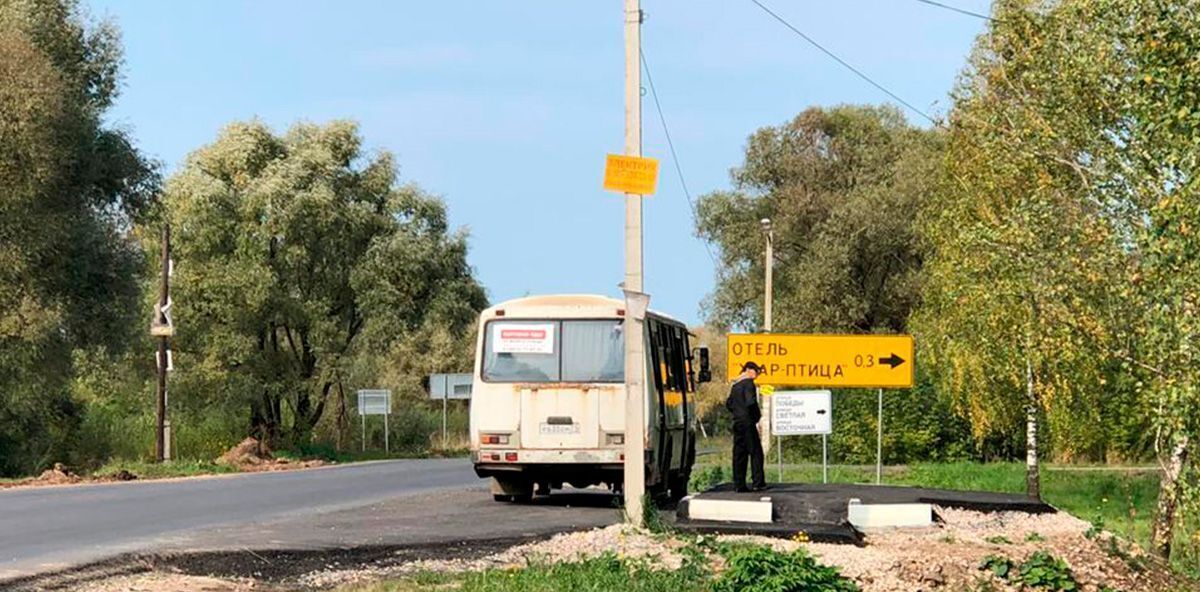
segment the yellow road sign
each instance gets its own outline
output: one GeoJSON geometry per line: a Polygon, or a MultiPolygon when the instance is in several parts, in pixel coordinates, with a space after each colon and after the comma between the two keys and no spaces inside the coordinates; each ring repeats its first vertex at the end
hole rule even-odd
{"type": "Polygon", "coordinates": [[[650,195],[655,192],[657,179],[658,167],[658,159],[608,154],[606,161],[604,181],[604,189],[618,192],[645,195],[650,195]]]}
{"type": "Polygon", "coordinates": [[[913,338],[908,335],[808,335],[786,334],[730,334],[727,338],[728,376],[732,378],[741,372],[741,367],[747,362],[754,362],[765,369],[758,383],[782,386],[911,388],[913,384],[914,352],[913,338]]]}

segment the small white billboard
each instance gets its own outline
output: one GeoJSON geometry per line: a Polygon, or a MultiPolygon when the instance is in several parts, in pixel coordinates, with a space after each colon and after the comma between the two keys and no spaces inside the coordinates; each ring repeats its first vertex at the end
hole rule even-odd
{"type": "Polygon", "coordinates": [[[832,430],[831,390],[787,391],[777,390],[772,395],[772,433],[777,436],[830,434],[832,430]]]}
{"type": "Polygon", "coordinates": [[[358,415],[362,416],[373,415],[386,415],[390,414],[391,404],[391,391],[386,389],[372,390],[365,390],[357,390],[358,415]]]}
{"type": "Polygon", "coordinates": [[[429,378],[429,385],[430,398],[435,400],[446,399],[455,399],[470,400],[472,391],[473,377],[471,373],[461,373],[457,374],[432,374],[429,378]]]}

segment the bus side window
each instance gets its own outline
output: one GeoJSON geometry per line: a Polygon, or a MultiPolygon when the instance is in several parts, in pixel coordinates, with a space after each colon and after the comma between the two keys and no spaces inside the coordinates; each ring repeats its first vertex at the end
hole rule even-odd
{"type": "Polygon", "coordinates": [[[660,337],[661,329],[658,323],[653,319],[648,319],[647,324],[649,335],[651,365],[653,372],[655,391],[655,405],[658,406],[658,401],[661,397],[661,393],[665,390],[666,378],[662,371],[662,364],[664,357],[662,349],[660,345],[660,337]]]}
{"type": "Polygon", "coordinates": [[[668,424],[673,427],[683,426],[685,417],[683,408],[685,392],[685,386],[681,370],[682,353],[679,341],[679,328],[673,325],[664,325],[661,332],[664,345],[666,378],[667,390],[669,395],[666,413],[668,424]]]}

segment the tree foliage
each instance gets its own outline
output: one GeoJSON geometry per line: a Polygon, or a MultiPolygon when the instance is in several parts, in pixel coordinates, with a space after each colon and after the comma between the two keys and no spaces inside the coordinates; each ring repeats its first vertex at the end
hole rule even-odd
{"type": "Polygon", "coordinates": [[[1200,67],[1193,58],[1200,43],[1200,3],[1157,0],[1065,0],[1050,3],[1013,0],[997,3],[997,18],[979,42],[952,112],[944,207],[930,217],[932,256],[923,326],[937,339],[930,348],[975,414],[1002,415],[1006,401],[1018,400],[1013,385],[1022,358],[1033,365],[1037,402],[1059,417],[1061,448],[1102,439],[1106,404],[1133,393],[1152,430],[1154,443],[1166,462],[1155,539],[1161,553],[1169,552],[1170,530],[1180,485],[1195,467],[1188,454],[1196,439],[1200,410],[1196,364],[1198,275],[1196,166],[1200,119],[1194,108],[1200,92],[1200,67]],[[1007,397],[995,397],[996,384],[1007,384],[1007,397]]]}
{"type": "MultiPolygon", "coordinates": [[[[1120,234],[1084,167],[1105,157],[1103,141],[1092,133],[1100,112],[1090,108],[1095,95],[1082,95],[1055,73],[1069,67],[1092,74],[1090,66],[1052,41],[1057,33],[1044,17],[1026,7],[1001,5],[998,10],[1003,17],[977,43],[965,75],[959,85],[948,124],[949,136],[943,183],[923,211],[922,232],[929,247],[923,307],[915,322],[925,361],[934,365],[946,391],[972,423],[978,437],[1010,431],[1025,417],[1029,419],[1030,493],[1037,491],[1037,415],[1048,412],[1059,453],[1069,457],[1102,445],[1105,434],[1071,429],[1083,418],[1097,418],[1105,400],[1106,362],[1111,336],[1105,315],[1113,287],[1121,284],[1124,261],[1116,238],[1120,234]]],[[[1098,32],[1084,24],[1075,32],[1084,37],[1098,32]]]]}
{"type": "Polygon", "coordinates": [[[73,372],[73,349],[92,348],[117,352],[129,342],[139,293],[138,276],[142,256],[126,231],[147,213],[157,187],[156,167],[137,152],[124,132],[103,124],[102,117],[117,95],[121,57],[120,38],[112,24],[86,22],[75,2],[67,0],[0,0],[0,188],[0,322],[0,474],[27,471],[67,455],[82,413],[79,403],[69,395],[68,384],[73,372]]]}
{"type": "Polygon", "coordinates": [[[759,220],[772,219],[775,249],[775,328],[797,331],[896,332],[903,330],[918,293],[915,275],[920,265],[912,224],[922,196],[929,191],[936,176],[941,141],[939,132],[911,127],[897,109],[891,107],[843,106],[828,108],[811,107],[783,126],[762,128],[749,138],[743,165],[732,172],[735,190],[704,195],[698,203],[698,234],[720,246],[722,266],[709,305],[711,320],[720,326],[757,327],[761,322],[764,235],[759,220]]]}
{"type": "Polygon", "coordinates": [[[180,171],[169,180],[164,199],[166,218],[173,230],[176,265],[174,311],[179,330],[178,385],[173,399],[185,405],[243,410],[252,433],[270,442],[308,443],[314,427],[328,416],[338,433],[345,428],[347,399],[355,388],[372,386],[395,366],[413,367],[408,355],[429,356],[433,344],[462,336],[486,301],[466,262],[466,235],[448,232],[444,204],[413,186],[396,186],[396,168],[389,153],[365,156],[356,125],[340,121],[323,126],[299,124],[280,137],[258,121],[228,125],[215,142],[194,152],[180,171]]]}
{"type": "MultiPolygon", "coordinates": [[[[698,234],[719,246],[722,262],[715,291],[708,303],[711,326],[704,333],[718,333],[721,328],[757,329],[762,319],[764,235],[759,219],[771,218],[774,235],[775,272],[773,329],[780,332],[901,333],[907,330],[908,318],[918,299],[921,258],[915,221],[925,199],[936,185],[944,140],[941,131],[913,128],[894,107],[843,106],[807,109],[785,125],[760,129],[749,138],[743,165],[733,171],[734,190],[703,195],[698,205],[698,234]]],[[[974,452],[962,421],[956,419],[923,375],[917,389],[888,395],[885,404],[888,426],[885,436],[889,459],[959,459],[974,452]]],[[[875,391],[838,391],[835,401],[839,429],[831,436],[831,451],[838,462],[871,462],[875,459],[876,397],[875,391]]],[[[713,426],[725,417],[720,406],[728,385],[719,381],[700,392],[713,426]]],[[[791,438],[785,445],[788,457],[810,459],[820,455],[820,442],[791,438]]],[[[724,339],[710,337],[708,341],[721,350],[713,360],[723,360],[724,339]]]]}

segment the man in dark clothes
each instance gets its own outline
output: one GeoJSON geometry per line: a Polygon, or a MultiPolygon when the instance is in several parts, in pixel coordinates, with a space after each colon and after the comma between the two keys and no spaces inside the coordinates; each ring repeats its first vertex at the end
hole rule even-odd
{"type": "Polygon", "coordinates": [[[737,492],[758,491],[766,488],[763,452],[757,426],[761,416],[756,387],[754,381],[762,369],[753,362],[747,362],[732,386],[725,405],[733,417],[733,478],[735,487],[737,492]],[[746,487],[746,471],[747,459],[750,463],[752,482],[750,489],[746,487]]]}

